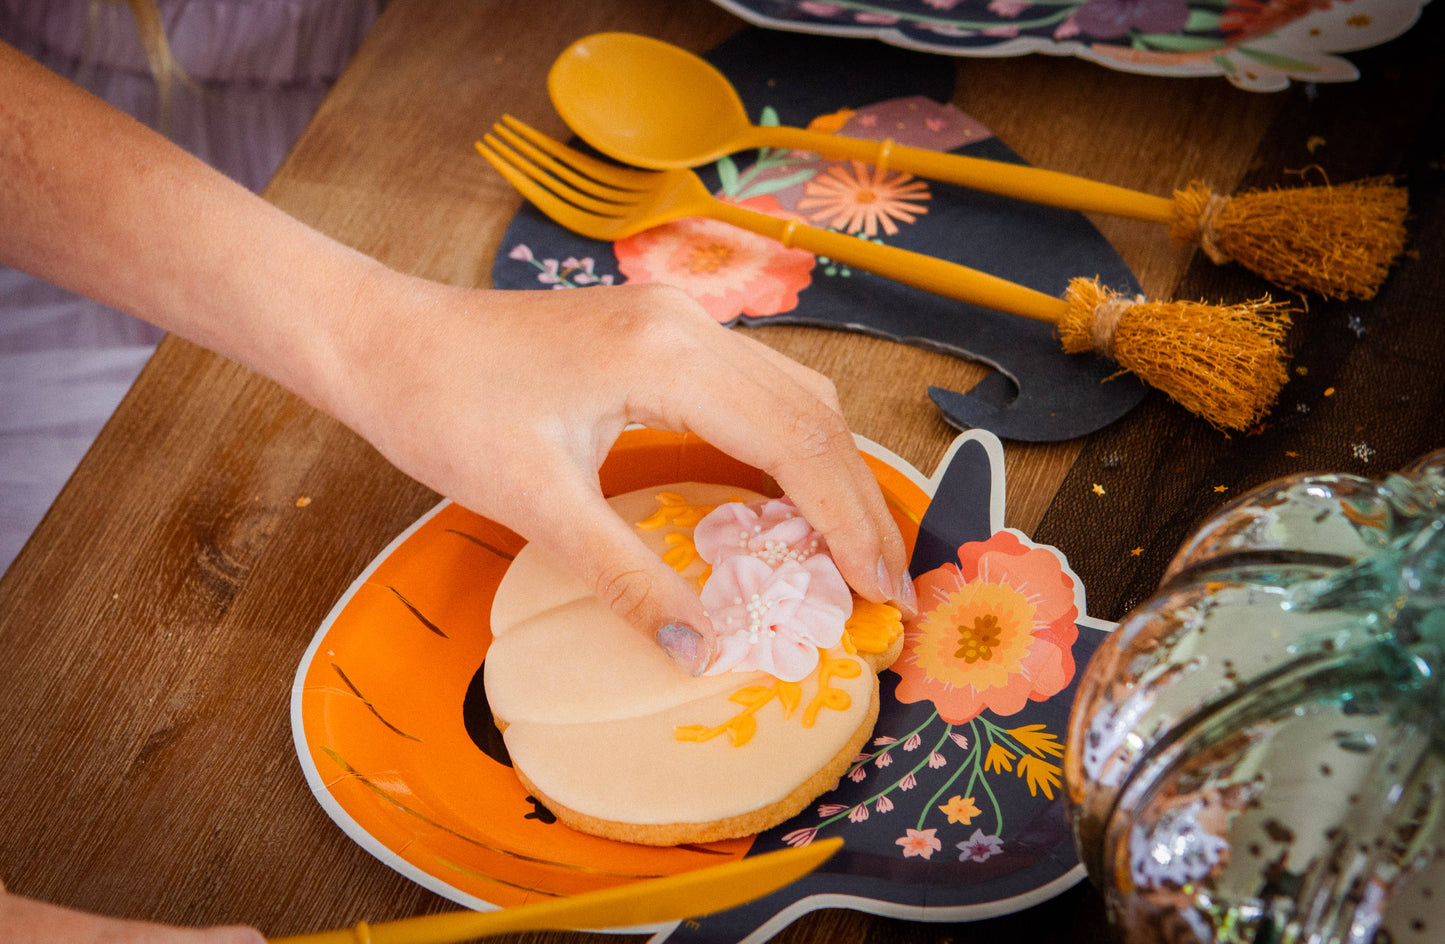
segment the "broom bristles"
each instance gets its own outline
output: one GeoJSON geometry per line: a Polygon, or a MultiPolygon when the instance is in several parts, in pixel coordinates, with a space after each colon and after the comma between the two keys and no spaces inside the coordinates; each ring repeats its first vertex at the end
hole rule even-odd
{"type": "Polygon", "coordinates": [[[1378,177],[1336,186],[1326,185],[1254,190],[1223,198],[1198,181],[1174,193],[1175,217],[1170,234],[1178,241],[1198,243],[1217,264],[1233,260],[1279,286],[1336,299],[1372,299],[1392,265],[1405,248],[1408,194],[1389,177],[1378,177]]]}
{"type": "Polygon", "coordinates": [[[1255,426],[1268,412],[1288,378],[1283,343],[1290,323],[1289,308],[1266,298],[1238,305],[1220,306],[1202,302],[1156,301],[1130,302],[1093,279],[1075,278],[1064,295],[1070,311],[1058,324],[1064,348],[1069,353],[1096,351],[1112,358],[1122,367],[1222,430],[1243,431],[1255,426]]]}

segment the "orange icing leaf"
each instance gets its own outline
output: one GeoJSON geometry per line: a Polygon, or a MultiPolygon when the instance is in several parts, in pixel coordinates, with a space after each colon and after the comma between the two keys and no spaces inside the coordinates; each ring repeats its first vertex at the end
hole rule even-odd
{"type": "Polygon", "coordinates": [[[778,699],[787,711],[785,716],[790,717],[792,713],[797,707],[801,700],[801,683],[779,681],[778,686],[778,699]]]}
{"type": "Polygon", "coordinates": [[[853,612],[845,627],[845,639],[851,642],[851,651],[875,654],[887,651],[903,631],[901,615],[897,608],[885,603],[875,603],[855,595],[853,612]]]}
{"type": "Polygon", "coordinates": [[[756,732],[757,726],[756,720],[750,712],[744,712],[733,719],[726,725],[732,746],[741,746],[747,743],[756,732]]]}
{"type": "Polygon", "coordinates": [[[696,506],[689,504],[685,497],[674,492],[658,492],[656,498],[660,507],[655,513],[642,521],[637,522],[637,527],[647,530],[655,530],[669,523],[677,527],[693,527],[704,517],[713,510],[712,506],[696,506]]]}
{"type": "MultiPolygon", "coordinates": [[[[751,685],[738,689],[729,696],[730,701],[744,706],[743,710],[722,725],[710,728],[705,725],[682,725],[674,727],[674,739],[681,741],[701,742],[710,740],[726,732],[733,746],[741,746],[751,739],[757,728],[755,713],[775,698],[784,707],[785,717],[791,717],[802,700],[802,683],[775,680],[773,685],[751,685]]],[[[861,674],[863,666],[849,658],[830,659],[824,652],[818,673],[820,690],[809,703],[802,720],[804,727],[812,727],[819,711],[824,708],[845,711],[853,702],[847,692],[831,687],[829,681],[832,677],[853,678],[861,674]]]]}
{"type": "Polygon", "coordinates": [[[693,540],[678,531],[666,535],[663,540],[671,548],[662,555],[663,561],[680,573],[699,557],[693,540]]]}
{"type": "Polygon", "coordinates": [[[745,687],[734,692],[728,699],[733,702],[755,708],[760,707],[773,697],[777,689],[776,686],[769,687],[756,685],[745,687]]]}

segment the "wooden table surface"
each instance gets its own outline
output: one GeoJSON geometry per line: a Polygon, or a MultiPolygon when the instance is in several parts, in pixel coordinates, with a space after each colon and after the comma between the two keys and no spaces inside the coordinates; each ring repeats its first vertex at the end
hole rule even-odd
{"type": "MultiPolygon", "coordinates": [[[[292,675],[315,629],[352,580],[388,542],[438,499],[396,471],[353,434],[268,381],[176,338],[168,337],[0,587],[0,876],[13,891],[83,909],[176,923],[250,922],[273,934],[442,910],[451,906],[375,861],[332,824],[308,790],[293,749],[288,710],[292,675]]],[[[745,26],[708,0],[482,3],[465,0],[394,0],[264,195],[286,211],[395,267],[458,285],[488,284],[492,258],[520,198],[471,151],[471,142],[506,111],[563,136],[545,92],[545,71],[564,45],[595,30],[631,29],[702,52],[745,26]]],[[[1072,58],[959,59],[957,103],[1031,162],[1162,194],[1201,176],[1226,191],[1238,181],[1284,98],[1236,90],[1221,79],[1159,79],[1123,74],[1072,58]],[[1103,147],[1098,129],[1115,129],[1103,147]]],[[[847,333],[777,327],[753,330],[754,336],[835,378],[852,428],[930,472],[955,434],[927,398],[927,383],[967,390],[984,371],[953,358],[847,333]]],[[[1098,942],[1106,937],[1099,896],[1083,886],[1021,915],[974,925],[919,925],[839,910],[812,914],[781,932],[787,941],[968,940],[1022,932],[1031,942],[1098,942]]],[[[1080,447],[1063,444],[1007,446],[1008,524],[1027,533],[1035,528],[1080,447]]],[[[1095,221],[1154,297],[1170,296],[1192,259],[1154,225],[1101,218],[1095,221]]]]}

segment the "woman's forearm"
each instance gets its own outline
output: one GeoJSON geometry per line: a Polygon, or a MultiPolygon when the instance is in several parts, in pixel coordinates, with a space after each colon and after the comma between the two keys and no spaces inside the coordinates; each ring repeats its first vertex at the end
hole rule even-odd
{"type": "Polygon", "coordinates": [[[338,356],[335,346],[344,320],[357,317],[356,300],[373,295],[378,282],[396,277],[378,263],[305,226],[131,118],[5,45],[0,43],[0,233],[0,261],[134,315],[262,371],[323,408],[336,412],[335,393],[324,379],[338,356]]]}

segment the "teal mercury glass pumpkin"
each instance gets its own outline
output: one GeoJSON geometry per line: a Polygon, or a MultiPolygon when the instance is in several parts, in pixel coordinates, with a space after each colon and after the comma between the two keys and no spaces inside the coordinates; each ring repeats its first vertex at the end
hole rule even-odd
{"type": "Polygon", "coordinates": [[[1121,938],[1133,944],[1445,944],[1445,487],[1445,450],[1381,482],[1349,475],[1303,475],[1275,481],[1237,500],[1208,521],[1176,554],[1156,594],[1124,620],[1083,671],[1068,738],[1066,781],[1077,848],[1121,938]]]}

